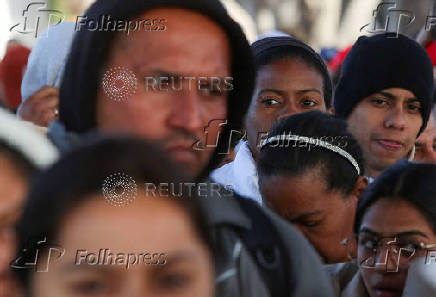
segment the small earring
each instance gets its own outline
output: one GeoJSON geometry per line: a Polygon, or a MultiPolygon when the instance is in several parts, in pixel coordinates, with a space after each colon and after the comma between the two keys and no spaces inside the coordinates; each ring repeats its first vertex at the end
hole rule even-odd
{"type": "Polygon", "coordinates": [[[355,236],[350,236],[352,237],[345,238],[339,243],[344,246],[345,246],[347,253],[347,257],[349,261],[353,261],[354,260],[352,256],[350,255],[349,246],[348,246],[350,242],[354,237],[355,239],[355,236]]]}
{"type": "Polygon", "coordinates": [[[413,161],[415,156],[416,150],[416,148],[414,144],[413,147],[409,155],[408,160],[409,161],[413,161]]]}

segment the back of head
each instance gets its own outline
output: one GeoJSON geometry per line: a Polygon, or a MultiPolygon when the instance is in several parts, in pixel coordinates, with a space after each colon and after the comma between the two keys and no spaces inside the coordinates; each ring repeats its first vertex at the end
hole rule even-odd
{"type": "MultiPolygon", "coordinates": [[[[134,200],[137,194],[143,193],[141,185],[148,183],[155,185],[175,183],[179,185],[189,181],[184,175],[182,170],[166,158],[158,148],[144,141],[132,138],[109,138],[103,137],[94,142],[83,146],[65,155],[56,163],[38,176],[33,184],[21,219],[17,228],[20,249],[25,248],[30,250],[25,257],[32,257],[37,246],[28,245],[28,240],[34,239],[45,238],[49,241],[57,240],[62,220],[76,207],[89,201],[97,193],[109,203],[115,206],[126,206],[134,200]],[[117,191],[117,187],[124,189],[120,195],[117,191]]],[[[193,197],[187,197],[185,191],[176,199],[171,199],[171,203],[176,203],[188,212],[195,230],[208,248],[212,251],[212,246],[199,202],[193,197]]],[[[24,284],[28,288],[30,274],[29,270],[22,269],[16,271],[24,284]]]]}
{"type": "Polygon", "coordinates": [[[273,37],[267,37],[258,40],[252,44],[252,49],[257,70],[258,70],[263,66],[270,64],[278,60],[289,59],[296,59],[300,60],[310,67],[316,70],[322,76],[324,87],[324,99],[326,107],[330,109],[332,102],[332,84],[328,70],[324,62],[318,53],[317,53],[308,45],[301,41],[290,36],[275,36],[273,37]]]}
{"type": "Polygon", "coordinates": [[[401,161],[383,172],[373,183],[368,186],[359,201],[355,223],[355,231],[358,231],[363,218],[367,210],[380,199],[391,199],[393,204],[397,200],[405,200],[413,205],[425,216],[436,234],[436,188],[434,185],[436,178],[436,164],[412,163],[405,161],[401,161]]]}
{"type": "Polygon", "coordinates": [[[268,139],[276,137],[283,137],[278,141],[273,141],[263,145],[258,165],[259,178],[261,179],[265,176],[299,176],[312,169],[321,168],[330,190],[338,190],[348,195],[353,189],[359,176],[363,176],[364,163],[361,149],[357,142],[347,130],[346,122],[328,114],[317,111],[310,112],[293,115],[281,121],[272,128],[268,135],[268,139]]]}
{"type": "Polygon", "coordinates": [[[423,123],[420,132],[425,129],[431,109],[433,85],[433,70],[431,61],[425,50],[415,41],[401,34],[385,33],[369,37],[363,36],[359,38],[347,55],[342,66],[341,75],[334,96],[335,115],[346,118],[350,115],[356,104],[367,96],[389,88],[402,88],[411,91],[421,103],[421,112],[423,123]]]}

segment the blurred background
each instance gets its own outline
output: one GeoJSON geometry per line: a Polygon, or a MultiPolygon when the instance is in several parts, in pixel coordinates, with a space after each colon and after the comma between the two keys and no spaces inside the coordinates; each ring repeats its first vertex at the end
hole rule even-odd
{"type": "MultiPolygon", "coordinates": [[[[389,31],[402,33],[416,40],[425,47],[431,58],[436,76],[436,0],[220,0],[227,8],[229,13],[243,28],[249,41],[253,42],[266,34],[289,34],[307,43],[317,51],[326,62],[334,85],[339,77],[342,63],[352,45],[360,35],[370,35],[389,31]]],[[[15,113],[22,101],[21,86],[29,55],[36,42],[50,34],[49,27],[64,21],[76,22],[78,16],[84,15],[86,10],[95,0],[0,0],[0,105],[15,113]]]]}
{"type": "MultiPolygon", "coordinates": [[[[340,66],[347,52],[358,36],[390,31],[403,33],[416,40],[429,50],[434,52],[434,59],[436,64],[436,42],[430,42],[436,39],[436,23],[435,0],[221,0],[227,8],[231,16],[241,24],[250,42],[253,42],[264,34],[289,34],[306,42],[319,52],[328,64],[334,82],[340,72],[340,66]]],[[[38,38],[43,38],[48,27],[64,21],[76,21],[95,0],[0,0],[0,83],[0,101],[5,96],[5,84],[15,91],[12,95],[14,104],[5,104],[16,106],[21,100],[19,89],[29,53],[38,38]]]]}
{"type": "MultiPolygon", "coordinates": [[[[433,16],[434,0],[286,0],[222,0],[228,8],[230,13],[242,24],[250,40],[254,41],[258,35],[275,30],[280,30],[303,40],[319,50],[323,48],[344,48],[352,44],[359,35],[369,33],[374,29],[379,30],[387,26],[390,31],[398,29],[415,38],[426,22],[428,16],[433,16]]],[[[40,33],[47,28],[47,23],[57,23],[62,16],[67,20],[75,20],[76,16],[83,14],[86,8],[95,0],[1,0],[0,19],[0,58],[4,55],[5,50],[8,40],[14,39],[31,48],[35,41],[35,34],[30,33],[38,20],[40,33]],[[24,28],[24,20],[27,16],[27,28],[24,28]],[[17,26],[10,30],[15,25],[17,26]]]]}

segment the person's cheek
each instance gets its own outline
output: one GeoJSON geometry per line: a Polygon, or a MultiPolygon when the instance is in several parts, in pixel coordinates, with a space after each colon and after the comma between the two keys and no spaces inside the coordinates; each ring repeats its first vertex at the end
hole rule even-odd
{"type": "MultiPolygon", "coordinates": [[[[371,281],[372,275],[374,270],[369,269],[360,267],[359,270],[361,277],[363,281],[364,285],[368,291],[372,286],[371,285],[371,281]]],[[[364,261],[363,259],[359,259],[360,261],[359,263],[364,261]]]]}
{"type": "Polygon", "coordinates": [[[139,94],[126,103],[126,109],[124,121],[130,128],[132,132],[141,136],[153,139],[160,139],[166,137],[166,119],[171,116],[171,104],[169,99],[164,96],[166,94],[157,94],[145,97],[139,94]]]}

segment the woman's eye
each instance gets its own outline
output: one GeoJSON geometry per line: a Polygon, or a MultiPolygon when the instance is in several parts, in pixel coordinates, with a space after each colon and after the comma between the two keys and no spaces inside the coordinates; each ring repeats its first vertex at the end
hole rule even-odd
{"type": "Polygon", "coordinates": [[[369,249],[373,249],[377,247],[378,243],[378,241],[373,239],[360,239],[358,243],[359,243],[359,245],[364,247],[365,248],[369,249]]]}
{"type": "Polygon", "coordinates": [[[398,247],[401,252],[401,255],[408,258],[412,257],[415,253],[421,249],[420,245],[419,244],[411,243],[406,243],[402,244],[399,244],[398,247]]]}
{"type": "Polygon", "coordinates": [[[415,250],[420,249],[420,245],[416,243],[411,243],[412,242],[408,243],[399,243],[398,246],[400,248],[410,250],[415,250]]]}
{"type": "Polygon", "coordinates": [[[306,107],[312,107],[317,105],[318,103],[316,101],[308,99],[306,99],[302,101],[301,104],[306,107]]]}
{"type": "Polygon", "coordinates": [[[267,106],[271,106],[276,105],[280,103],[277,99],[271,98],[264,98],[266,99],[262,99],[261,103],[267,106]]]}

